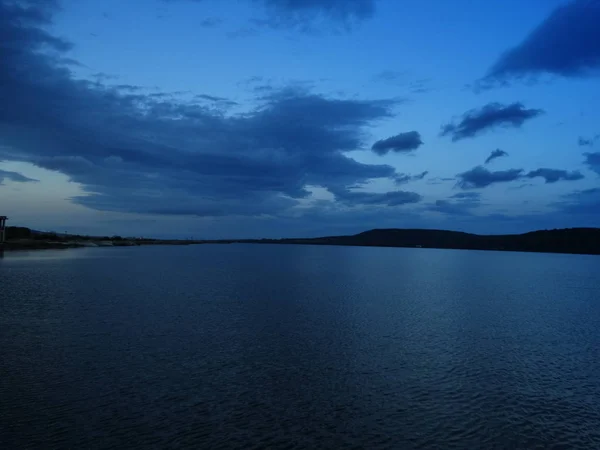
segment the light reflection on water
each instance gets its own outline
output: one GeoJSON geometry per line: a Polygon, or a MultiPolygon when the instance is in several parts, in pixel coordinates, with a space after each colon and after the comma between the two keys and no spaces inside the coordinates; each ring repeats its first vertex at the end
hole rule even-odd
{"type": "Polygon", "coordinates": [[[106,251],[117,250],[110,248],[84,248],[52,249],[28,250],[4,250],[0,249],[0,259],[4,259],[7,263],[20,262],[46,261],[67,260],[71,260],[87,258],[95,258],[124,257],[127,255],[119,254],[111,254],[106,251]]]}

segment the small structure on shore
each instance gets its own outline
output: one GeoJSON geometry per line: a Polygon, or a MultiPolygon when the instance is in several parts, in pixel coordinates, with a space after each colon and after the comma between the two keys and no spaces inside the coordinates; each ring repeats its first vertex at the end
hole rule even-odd
{"type": "Polygon", "coordinates": [[[4,243],[5,242],[6,234],[6,220],[9,218],[5,216],[0,216],[0,245],[4,243]]]}

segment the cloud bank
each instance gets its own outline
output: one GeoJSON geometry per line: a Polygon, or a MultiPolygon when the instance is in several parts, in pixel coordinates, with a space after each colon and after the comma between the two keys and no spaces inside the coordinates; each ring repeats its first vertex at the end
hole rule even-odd
{"type": "Polygon", "coordinates": [[[283,88],[255,98],[253,108],[242,114],[228,115],[206,100],[225,100],[207,96],[184,102],[173,96],[146,94],[139,90],[121,89],[99,80],[76,80],[64,60],[70,44],[43,30],[51,21],[57,4],[50,0],[40,0],[23,7],[0,1],[0,28],[2,35],[0,50],[0,98],[12,107],[0,109],[0,159],[23,161],[63,173],[82,186],[86,194],[71,200],[82,205],[99,210],[175,215],[218,216],[250,215],[255,216],[275,215],[291,210],[310,194],[309,186],[319,186],[334,192],[348,207],[369,204],[398,205],[418,201],[418,193],[369,194],[349,190],[377,178],[395,178],[396,172],[390,165],[361,163],[347,156],[347,152],[363,148],[368,128],[379,121],[394,116],[395,100],[351,100],[334,98],[299,88],[283,88]]]}

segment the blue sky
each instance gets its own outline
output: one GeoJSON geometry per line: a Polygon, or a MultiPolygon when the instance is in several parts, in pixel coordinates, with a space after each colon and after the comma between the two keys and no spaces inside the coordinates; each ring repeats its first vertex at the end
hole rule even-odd
{"type": "Polygon", "coordinates": [[[487,0],[128,0],[0,0],[0,210],[13,224],[69,232],[199,238],[304,236],[358,232],[370,228],[406,227],[441,228],[481,233],[522,232],[541,228],[600,226],[600,26],[600,0],[487,0]]]}

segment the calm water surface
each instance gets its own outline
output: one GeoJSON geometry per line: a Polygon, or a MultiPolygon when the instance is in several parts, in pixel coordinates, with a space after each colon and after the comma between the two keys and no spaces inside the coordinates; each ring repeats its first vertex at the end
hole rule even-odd
{"type": "Polygon", "coordinates": [[[292,246],[210,245],[191,247],[148,247],[7,253],[0,262],[0,448],[123,449],[154,448],[224,449],[377,448],[404,449],[600,449],[600,258],[591,256],[428,250],[292,246]]]}

